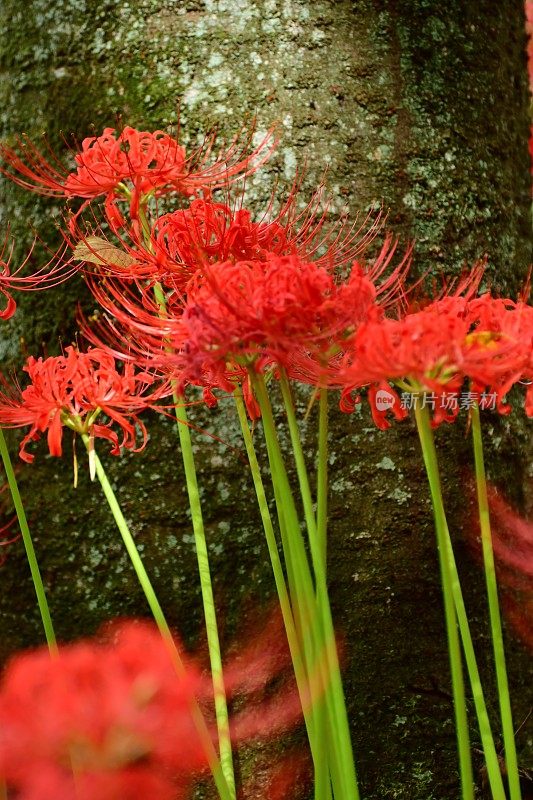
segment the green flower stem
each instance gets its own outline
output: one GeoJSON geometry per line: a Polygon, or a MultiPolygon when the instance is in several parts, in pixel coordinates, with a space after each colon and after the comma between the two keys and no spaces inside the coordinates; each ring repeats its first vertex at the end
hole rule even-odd
{"type": "Polygon", "coordinates": [[[315,800],[330,798],[330,786],[327,762],[325,737],[321,735],[323,723],[320,717],[322,704],[321,698],[314,696],[313,684],[307,677],[293,616],[289,597],[270,513],[259,466],[249,426],[240,386],[234,392],[234,398],[249,462],[271,562],[299,693],[315,769],[315,800]]]}
{"type": "Polygon", "coordinates": [[[303,652],[308,676],[311,677],[317,669],[317,661],[320,657],[324,644],[317,640],[316,633],[313,629],[317,622],[316,600],[313,582],[309,568],[305,546],[300,530],[300,526],[293,500],[292,494],[287,495],[286,486],[280,476],[279,466],[284,469],[275,433],[275,428],[267,392],[263,382],[264,393],[261,400],[263,404],[263,422],[265,412],[271,420],[266,429],[263,425],[281,538],[296,629],[303,646],[303,652]],[[269,434],[274,431],[274,438],[269,434]]]}
{"type": "Polygon", "coordinates": [[[302,499],[316,584],[317,602],[326,640],[332,644],[327,649],[330,678],[331,698],[335,713],[330,720],[331,727],[335,727],[338,740],[337,744],[342,755],[344,773],[348,781],[348,785],[357,792],[357,783],[349,728],[337,654],[335,644],[335,636],[329,603],[323,547],[318,535],[317,523],[314,512],[310,487],[290,386],[286,374],[282,371],[280,377],[280,384],[286,413],[302,499]]]}
{"type": "Polygon", "coordinates": [[[3,431],[0,427],[0,451],[17,516],[37,598],[40,613],[49,650],[52,655],[57,655],[57,642],[44,587],[25,512],[3,431]]]}
{"type": "Polygon", "coordinates": [[[241,389],[239,388],[234,391],[234,398],[248,458],[270,558],[282,613],[286,629],[287,637],[298,681],[302,680],[302,687],[306,678],[289,596],[282,567],[273,526],[258,461],[249,426],[241,389]]]}
{"type": "MultiPolygon", "coordinates": [[[[136,547],[135,543],[99,457],[95,452],[94,457],[96,473],[124,543],[140,584],[142,588],[155,621],[161,634],[169,649],[177,673],[181,676],[186,674],[185,666],[177,649],[168,623],[136,547]]],[[[228,786],[219,760],[212,743],[210,734],[204,718],[198,705],[195,700],[191,709],[196,727],[202,741],[221,800],[232,800],[233,796],[228,786]]],[[[88,452],[91,446],[89,435],[84,433],[81,437],[88,452]]]]}
{"type": "Polygon", "coordinates": [[[207,547],[190,432],[184,398],[176,397],[175,411],[184,467],[196,549],[200,580],[213,686],[220,755],[222,767],[232,797],[236,798],[236,793],[229,719],[215,606],[207,547]]]}
{"type": "MultiPolygon", "coordinates": [[[[335,637],[328,600],[323,565],[317,549],[316,529],[309,531],[312,558],[316,579],[317,619],[310,619],[319,651],[324,653],[325,663],[322,668],[326,667],[324,684],[330,737],[330,752],[333,782],[337,784],[338,791],[334,792],[336,799],[358,800],[359,796],[352,751],[350,734],[335,643],[335,637]]],[[[251,377],[260,407],[274,485],[278,484],[278,496],[276,502],[278,506],[282,503],[283,512],[288,515],[290,532],[292,537],[301,539],[297,514],[277,435],[271,407],[263,377],[250,372],[251,377]]],[[[301,559],[309,573],[304,547],[301,559]]],[[[314,519],[314,513],[306,515],[312,527],[314,519]]]]}
{"type": "Polygon", "coordinates": [[[474,788],[469,735],[460,646],[452,585],[452,571],[450,563],[446,521],[443,504],[438,466],[429,414],[427,407],[421,408],[415,403],[415,414],[422,451],[430,488],[433,507],[441,574],[453,693],[462,791],[462,800],[474,800],[474,788]]]}
{"type": "MultiPolygon", "coordinates": [[[[504,790],[498,756],[495,745],[485,701],[467,616],[451,540],[443,508],[439,479],[438,484],[442,514],[444,521],[444,533],[446,540],[454,603],[470,682],[487,769],[488,778],[494,800],[505,800],[506,796],[504,790]]],[[[429,444],[433,450],[437,479],[438,477],[438,466],[430,422],[428,416],[427,423],[430,437],[429,444]]]]}
{"type": "MultiPolygon", "coordinates": [[[[147,248],[150,252],[153,252],[153,248],[151,240],[151,231],[149,222],[146,213],[146,203],[148,199],[146,196],[144,203],[142,202],[139,203],[138,214],[139,221],[141,225],[144,241],[147,248]]],[[[127,189],[127,187],[125,187],[128,192],[129,197],[131,197],[131,193],[127,189]]]]}
{"type": "Polygon", "coordinates": [[[451,541],[447,524],[445,530],[452,581],[452,589],[456,613],[470,682],[487,769],[488,780],[494,800],[506,800],[498,757],[485,701],[467,616],[451,541]]]}
{"type": "MultiPolygon", "coordinates": [[[[229,719],[215,606],[209,560],[194,458],[185,401],[175,390],[173,394],[175,413],[187,488],[198,565],[212,679],[220,756],[223,772],[233,800],[236,798],[236,790],[229,719]]],[[[157,283],[154,287],[154,294],[163,317],[166,313],[166,302],[162,287],[157,283]]],[[[144,210],[140,209],[139,216],[146,236],[150,235],[144,210]]]]}
{"type": "Polygon", "coordinates": [[[321,388],[319,394],[319,421],[318,444],[317,485],[317,533],[320,550],[325,573],[327,573],[327,529],[328,499],[328,388],[321,388]]]}
{"type": "Polygon", "coordinates": [[[473,405],[471,412],[471,419],[475,464],[478,504],[484,567],[496,672],[507,774],[509,786],[510,800],[521,800],[521,793],[512,715],[503,641],[501,617],[499,608],[498,595],[491,531],[480,417],[478,405],[473,405]]]}
{"type": "MultiPolygon", "coordinates": [[[[280,476],[284,468],[279,458],[280,454],[276,439],[268,432],[275,429],[268,426],[266,430],[263,426],[278,519],[296,630],[302,645],[302,651],[308,678],[313,686],[320,685],[319,694],[323,698],[327,677],[323,663],[324,643],[322,634],[317,628],[318,618],[314,586],[307,558],[304,540],[301,533],[299,522],[291,493],[287,494],[287,485],[280,476]]],[[[271,412],[267,392],[265,409],[271,412]]]]}
{"type": "MultiPolygon", "coordinates": [[[[318,756],[327,764],[328,741],[330,736],[327,709],[323,712],[323,702],[327,699],[328,673],[324,658],[325,645],[323,633],[318,626],[319,618],[317,613],[315,592],[299,522],[291,493],[286,480],[282,478],[284,469],[267,392],[261,377],[264,392],[259,385],[256,389],[262,410],[264,432],[280,530],[295,618],[302,644],[309,682],[314,687],[313,700],[316,704],[313,710],[315,733],[322,755],[318,756]]],[[[338,762],[337,749],[334,745],[333,756],[329,761],[335,797],[345,797],[342,770],[338,762]]],[[[320,770],[314,796],[320,797],[322,792],[330,792],[329,779],[324,786],[324,771],[320,770]]]]}
{"type": "Polygon", "coordinates": [[[318,532],[312,497],[300,436],[289,382],[285,372],[280,370],[280,384],[289,430],[297,471],[306,524],[310,541],[311,551],[317,553],[320,547],[318,540],[318,532]]]}

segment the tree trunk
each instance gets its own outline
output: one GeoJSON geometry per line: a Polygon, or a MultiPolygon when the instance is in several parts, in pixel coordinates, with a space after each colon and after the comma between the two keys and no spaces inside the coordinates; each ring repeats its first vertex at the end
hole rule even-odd
{"type": "MultiPolygon", "coordinates": [[[[261,130],[278,121],[281,140],[276,158],[247,182],[251,204],[265,205],[275,184],[291,183],[297,167],[306,166],[303,195],[318,184],[326,168],[332,213],[366,211],[380,203],[389,210],[387,228],[406,246],[415,239],[414,271],[440,282],[487,254],[487,274],[495,290],[516,292],[524,281],[532,254],[528,149],[528,102],[522,1],[359,0],[240,0],[99,0],[3,0],[0,97],[3,135],[46,133],[53,147],[114,124],[116,115],[142,129],[162,128],[176,121],[178,102],[185,144],[214,123],[229,137],[255,113],[261,130]]],[[[425,478],[413,423],[408,421],[385,433],[375,430],[366,411],[352,417],[335,414],[331,424],[331,502],[328,570],[338,630],[344,645],[345,677],[358,767],[366,800],[450,800],[459,794],[445,635],[435,543],[425,478]]],[[[20,480],[60,639],[92,633],[105,620],[118,615],[144,615],[148,611],[97,485],[81,470],[80,487],[72,489],[70,456],[51,460],[41,445],[34,467],[20,469],[20,480]]],[[[143,454],[105,459],[161,600],[172,621],[193,647],[200,631],[199,591],[183,478],[171,421],[150,419],[151,440],[143,454]]],[[[242,446],[229,401],[215,411],[197,411],[195,423],[221,440],[195,435],[209,542],[226,644],[273,594],[273,585],[248,478],[236,449],[242,446]]],[[[5,362],[20,362],[22,355],[52,353],[72,340],[77,298],[92,308],[79,280],[55,290],[21,297],[19,314],[3,327],[0,352],[5,362]]],[[[472,464],[464,414],[452,429],[438,430],[445,488],[485,674],[490,665],[481,578],[461,533],[469,524],[471,502],[463,487],[472,464]]],[[[0,654],[43,640],[22,544],[12,546],[2,570],[0,654]]],[[[510,419],[488,418],[490,476],[518,508],[525,506],[530,435],[518,407],[510,419]]],[[[48,243],[55,235],[49,218],[57,206],[5,184],[0,212],[4,230],[9,222],[19,255],[30,247],[33,225],[48,243]]],[[[517,724],[531,705],[529,656],[510,635],[508,648],[517,724]]],[[[517,740],[523,764],[532,767],[531,736],[523,730],[517,740]]],[[[311,450],[315,428],[306,428],[306,444],[311,450]]]]}

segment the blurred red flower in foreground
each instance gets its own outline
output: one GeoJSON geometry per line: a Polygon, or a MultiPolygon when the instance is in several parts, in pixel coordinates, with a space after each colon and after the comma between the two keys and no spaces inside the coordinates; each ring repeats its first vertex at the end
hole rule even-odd
{"type": "MultiPolygon", "coordinates": [[[[523,641],[533,649],[533,522],[523,518],[508,504],[494,487],[488,486],[488,494],[493,548],[499,585],[502,596],[502,605],[508,618],[523,641]]],[[[479,531],[479,525],[477,519],[470,528],[476,535],[479,531]]],[[[479,539],[475,540],[476,549],[480,550],[479,539]]]]}
{"type": "MultiPolygon", "coordinates": [[[[135,800],[139,797],[176,800],[187,797],[194,779],[205,775],[208,762],[190,710],[195,700],[205,709],[212,700],[210,680],[190,661],[178,676],[168,646],[152,624],[129,622],[113,627],[100,639],[64,646],[53,659],[45,648],[15,657],[7,669],[0,690],[0,775],[20,800],[135,800]]],[[[276,733],[299,718],[299,705],[292,689],[268,704],[256,701],[255,711],[242,710],[232,720],[232,736],[236,742],[276,733]]],[[[287,655],[280,655],[280,635],[274,643],[261,639],[267,650],[266,654],[250,650],[237,663],[228,665],[228,686],[231,693],[256,694],[272,677],[277,677],[287,655]]],[[[265,797],[280,798],[278,787],[289,785],[286,770],[276,777],[265,797]]],[[[215,742],[216,734],[212,720],[207,720],[215,742]]]]}
{"type": "Polygon", "coordinates": [[[191,775],[206,765],[206,760],[190,714],[190,705],[201,684],[200,674],[191,666],[178,679],[167,648],[158,632],[149,625],[128,624],[118,629],[115,641],[86,642],[63,647],[57,658],[51,659],[45,649],[18,656],[7,669],[0,694],[0,772],[9,785],[17,788],[25,800],[70,800],[75,796],[80,800],[150,797],[172,800],[184,796],[184,788],[179,792],[178,777],[187,784],[191,775]],[[75,771],[76,793],[71,769],[75,771]]]}
{"type": "Polygon", "coordinates": [[[153,376],[145,372],[136,372],[133,364],[126,364],[120,372],[111,353],[93,347],[83,354],[71,346],[66,348],[65,355],[41,359],[29,358],[24,368],[30,379],[29,385],[23,389],[11,386],[4,380],[4,390],[0,392],[0,425],[11,427],[31,426],[20,447],[20,457],[31,464],[35,457],[26,451],[27,443],[40,439],[40,434],[46,431],[50,455],[62,456],[62,438],[64,426],[93,437],[104,438],[111,442],[113,454],[119,455],[121,448],[135,449],[137,424],[143,433],[140,449],[145,446],[147,433],[137,414],[150,405],[164,393],[160,384],[157,389],[153,376]],[[115,423],[122,430],[122,438],[111,428],[115,423]],[[108,418],[107,423],[101,420],[102,414],[108,418]]]}

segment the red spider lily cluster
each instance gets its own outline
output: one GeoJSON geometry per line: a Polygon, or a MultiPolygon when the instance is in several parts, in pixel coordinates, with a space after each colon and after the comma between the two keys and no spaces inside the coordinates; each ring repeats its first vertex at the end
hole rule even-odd
{"type": "Polygon", "coordinates": [[[69,173],[56,157],[48,158],[28,139],[18,140],[16,147],[0,146],[0,153],[7,165],[3,172],[24,188],[49,196],[92,199],[104,195],[109,217],[116,221],[122,218],[115,206],[115,201],[121,199],[129,200],[131,217],[137,217],[140,203],[148,195],[158,195],[172,191],[187,195],[228,185],[235,178],[241,178],[268,156],[272,141],[271,133],[267,134],[257,148],[251,148],[252,133],[243,129],[225,149],[212,158],[215,135],[209,135],[201,146],[188,155],[176,138],[162,131],[146,132],[127,126],[121,131],[106,127],[102,135],[85,138],[75,156],[76,170],[69,173]]]}
{"type": "MultiPolygon", "coordinates": [[[[398,259],[396,242],[388,235],[379,251],[373,243],[382,226],[380,215],[359,225],[332,220],[321,189],[299,211],[299,181],[279,208],[275,196],[259,217],[234,196],[233,182],[255,170],[273,151],[270,132],[257,147],[243,134],[216,154],[212,135],[192,155],[169,133],[138,131],[128,126],[120,132],[110,128],[83,141],[70,171],[26,140],[0,148],[4,173],[28,189],[81,202],[68,219],[64,235],[66,252],[37,273],[26,275],[27,263],[11,273],[9,259],[1,263],[0,291],[6,299],[5,319],[16,311],[12,291],[55,286],[76,271],[84,277],[99,307],[89,320],[79,317],[88,348],[68,347],[63,355],[26,361],[27,385],[13,387],[4,379],[0,397],[0,426],[30,427],[21,443],[20,458],[32,462],[27,446],[46,433],[50,455],[61,456],[64,427],[82,436],[94,471],[94,439],[107,439],[114,455],[146,446],[147,431],[139,416],[143,410],[185,403],[191,389],[200,389],[207,405],[216,406],[220,392],[242,394],[252,420],[264,413],[268,455],[278,472],[274,487],[282,540],[301,533],[270,419],[262,378],[281,381],[288,419],[287,380],[340,392],[340,408],[352,412],[366,389],[374,421],[381,430],[390,427],[390,415],[401,421],[417,403],[431,401],[433,426],[457,420],[464,391],[478,407],[490,395],[497,414],[510,413],[509,394],[516,385],[525,385],[525,412],[533,418],[533,311],[525,289],[518,301],[479,292],[484,268],[478,264],[460,282],[417,304],[406,284],[412,249],[398,259]]],[[[177,800],[188,796],[194,778],[212,763],[190,711],[194,703],[207,706],[214,695],[193,665],[177,676],[164,639],[147,627],[120,627],[114,643],[84,644],[62,649],[55,660],[38,653],[14,662],[0,691],[0,775],[21,800],[61,800],[68,797],[131,800],[137,795],[177,800]]],[[[298,692],[231,719],[230,728],[236,742],[293,722],[305,706],[307,682],[326,694],[326,728],[340,754],[338,764],[326,766],[335,796],[352,796],[356,778],[349,764],[350,734],[341,698],[330,704],[329,676],[340,684],[337,661],[331,652],[315,677],[313,659],[320,661],[323,636],[331,626],[317,521],[325,538],[327,509],[319,486],[315,519],[301,465],[297,463],[312,558],[307,565],[303,540],[300,573],[288,574],[290,601],[283,615],[295,632],[290,648],[297,646],[304,620],[298,599],[316,595],[319,625],[311,630],[303,671],[298,673],[298,692]]],[[[223,678],[227,695],[256,694],[278,667],[249,650],[244,671],[230,663],[223,678]]],[[[272,799],[286,791],[287,775],[282,769],[272,799]]],[[[131,556],[134,548],[113,505],[112,509],[131,556]]],[[[225,742],[214,688],[221,759],[225,742]]],[[[134,560],[148,598],[149,583],[134,560]]],[[[323,736],[320,720],[310,734],[323,736]]],[[[197,482],[185,468],[188,487],[197,482]]]]}
{"type": "Polygon", "coordinates": [[[402,408],[397,394],[386,382],[390,381],[408,392],[433,394],[434,424],[454,421],[460,409],[459,396],[466,381],[474,395],[493,394],[495,411],[506,414],[511,410],[505,399],[511,388],[519,382],[527,383],[526,414],[533,417],[533,392],[530,384],[533,374],[533,308],[525,303],[495,298],[488,293],[479,298],[458,293],[433,302],[420,311],[392,319],[375,312],[356,332],[338,369],[338,382],[343,388],[343,408],[350,411],[350,394],[354,389],[370,384],[373,388],[370,397],[375,423],[382,428],[388,427],[387,414],[391,411],[399,420],[408,414],[406,408],[402,408]],[[392,394],[391,406],[377,403],[376,395],[379,390],[392,394]]]}
{"type": "Polygon", "coordinates": [[[113,454],[118,455],[122,448],[136,449],[136,425],[140,428],[142,435],[141,450],[144,446],[147,438],[146,428],[138,417],[138,413],[155,402],[162,395],[162,384],[154,388],[155,378],[146,372],[136,371],[132,364],[126,364],[122,369],[118,368],[113,357],[109,352],[93,347],[83,354],[73,347],[67,347],[64,355],[45,359],[30,357],[24,367],[30,382],[23,390],[8,385],[0,393],[0,425],[16,427],[31,426],[20,447],[20,457],[31,464],[35,457],[25,447],[46,431],[50,455],[61,456],[63,430],[65,425],[80,434],[86,433],[93,438],[103,438],[111,442],[113,454]],[[122,438],[111,428],[117,424],[122,432],[122,438]],[[108,420],[102,420],[103,414],[108,420]]]}
{"type": "MultiPolygon", "coordinates": [[[[74,253],[63,264],[32,276],[0,275],[0,289],[8,298],[7,317],[15,306],[7,290],[45,286],[71,274],[74,263],[85,276],[102,311],[96,327],[83,322],[84,334],[97,347],[82,355],[70,348],[66,357],[27,362],[32,385],[17,395],[6,391],[1,398],[0,422],[31,427],[20,452],[28,460],[25,445],[47,429],[50,453],[61,453],[61,431],[66,419],[91,420],[92,434],[111,439],[114,452],[133,445],[137,413],[147,405],[146,386],[154,387],[156,374],[182,395],[190,384],[203,389],[207,403],[216,404],[215,389],[227,392],[242,384],[251,417],[259,416],[249,384],[250,372],[286,373],[293,380],[341,390],[341,408],[353,409],[359,389],[366,387],[376,425],[387,428],[389,413],[402,420],[408,413],[397,392],[434,394],[434,424],[455,419],[459,410],[458,397],[465,384],[476,393],[494,393],[496,411],[508,413],[507,393],[517,382],[529,383],[532,377],[533,312],[526,302],[476,295],[483,272],[477,266],[459,287],[411,312],[405,282],[411,251],[393,267],[396,246],[389,237],[376,258],[365,255],[380,225],[348,226],[344,220],[330,226],[320,190],[303,212],[297,212],[298,183],[278,213],[272,213],[274,199],[258,222],[247,208],[213,200],[212,191],[251,171],[271,153],[271,139],[268,135],[258,147],[242,153],[234,141],[225,152],[212,157],[213,139],[189,157],[174,138],[160,131],[149,133],[126,127],[121,133],[107,128],[101,136],[84,139],[70,174],[25,140],[16,148],[2,147],[6,173],[19,183],[40,192],[85,200],[105,196],[104,212],[113,240],[77,215],[66,238],[74,253]],[[158,215],[157,196],[171,195],[186,205],[158,215]],[[129,200],[130,222],[117,210],[116,201],[129,200]],[[111,422],[95,425],[91,416],[98,408],[111,422]],[[124,432],[121,443],[109,426],[116,422],[124,432]],[[122,374],[116,370],[114,357],[129,365],[122,374]],[[136,377],[133,364],[142,370],[136,377]]],[[[527,388],[526,413],[533,416],[533,389],[527,388]]]]}
{"type": "MultiPolygon", "coordinates": [[[[129,622],[108,629],[100,639],[65,645],[53,659],[45,648],[17,656],[8,666],[0,688],[0,776],[20,800],[94,800],[134,800],[138,797],[177,800],[189,797],[193,782],[206,773],[208,758],[204,739],[198,729],[193,710],[196,704],[205,705],[213,689],[192,660],[177,671],[169,646],[154,626],[147,623],[129,622]]],[[[252,708],[239,711],[233,719],[232,734],[236,742],[269,737],[294,724],[300,714],[297,697],[289,687],[277,699],[264,702],[258,693],[286,664],[286,656],[275,643],[262,639],[262,652],[245,653],[228,668],[228,685],[235,696],[253,698],[252,708]]],[[[277,786],[289,784],[284,769],[272,776],[271,790],[262,794],[266,798],[278,798],[277,786]]],[[[209,736],[216,736],[208,721],[209,736]]]]}

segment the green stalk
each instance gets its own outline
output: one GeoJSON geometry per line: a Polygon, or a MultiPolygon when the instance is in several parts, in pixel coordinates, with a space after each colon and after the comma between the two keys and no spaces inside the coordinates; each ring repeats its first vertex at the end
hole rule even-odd
{"type": "Polygon", "coordinates": [[[300,525],[291,493],[287,494],[287,486],[281,477],[284,469],[275,434],[275,425],[267,392],[265,387],[261,397],[264,432],[283,550],[285,561],[290,595],[297,634],[302,642],[304,659],[308,676],[312,676],[317,669],[316,660],[320,657],[324,644],[318,640],[313,630],[317,619],[315,591],[311,574],[309,568],[305,546],[300,529],[300,525]],[[264,423],[265,417],[269,420],[266,429],[264,423]],[[274,430],[274,438],[270,433],[274,430]]]}
{"type": "MultiPolygon", "coordinates": [[[[206,539],[192,445],[185,402],[174,390],[173,395],[177,425],[187,488],[198,566],[213,688],[220,757],[223,772],[233,800],[236,800],[236,792],[229,718],[215,605],[206,539]]],[[[154,294],[163,317],[166,313],[166,303],[162,287],[157,283],[154,288],[154,294]]],[[[146,232],[147,221],[142,208],[139,214],[143,227],[146,232]]]]}
{"type": "Polygon", "coordinates": [[[302,686],[306,678],[290,601],[269,508],[259,465],[249,426],[245,407],[240,387],[233,393],[251,472],[263,526],[282,614],[285,624],[288,642],[293,658],[297,680],[302,680],[302,686]]]}
{"type": "Polygon", "coordinates": [[[421,408],[415,402],[415,414],[422,451],[430,488],[433,507],[440,566],[452,683],[462,791],[462,800],[474,800],[474,788],[467,715],[460,646],[452,585],[452,579],[447,536],[447,525],[444,511],[438,466],[429,414],[427,407],[421,408]]]}
{"type": "Polygon", "coordinates": [[[232,797],[236,799],[236,792],[228,712],[215,605],[205,533],[192,446],[184,398],[176,397],[175,411],[184,467],[196,549],[207,637],[214,696],[220,755],[222,769],[232,797]]]}
{"type": "Polygon", "coordinates": [[[318,540],[325,572],[327,575],[327,544],[328,484],[328,388],[320,388],[319,397],[319,421],[318,444],[317,485],[317,530],[318,540]]]}
{"type": "MultiPolygon", "coordinates": [[[[494,800],[506,800],[497,751],[495,745],[485,701],[470,630],[452,545],[442,503],[442,494],[440,494],[444,527],[451,578],[452,591],[457,618],[470,682],[487,769],[488,778],[494,800]]],[[[438,465],[430,423],[428,418],[427,423],[429,427],[430,444],[433,449],[435,466],[438,474],[438,465]]]]}
{"type": "MultiPolygon", "coordinates": [[[[167,645],[177,672],[180,676],[185,675],[186,671],[160,604],[136,547],[135,543],[99,457],[94,453],[94,462],[97,476],[124,543],[140,584],[143,590],[154,619],[163,638],[167,645]]],[[[198,704],[195,700],[191,709],[196,727],[202,741],[221,800],[232,800],[233,796],[227,783],[219,760],[214,749],[208,729],[198,704]]],[[[91,446],[89,434],[84,433],[80,435],[89,454],[91,446]]]]}
{"type": "MultiPolygon", "coordinates": [[[[255,387],[261,409],[264,432],[275,500],[295,619],[302,642],[307,673],[319,697],[320,708],[314,708],[315,732],[324,753],[324,740],[329,739],[328,723],[322,709],[323,698],[327,698],[328,675],[324,657],[326,645],[319,623],[314,586],[310,571],[297,513],[284,470],[269,399],[263,379],[256,378],[263,384],[255,387]]],[[[338,762],[337,749],[335,748],[329,764],[331,771],[335,797],[344,797],[343,776],[338,762]]],[[[322,782],[324,773],[322,769],[314,792],[330,791],[329,783],[325,787],[322,782]]],[[[250,376],[254,385],[255,376],[250,376]]]]}
{"type": "MultiPolygon", "coordinates": [[[[359,796],[351,743],[350,734],[335,643],[335,636],[327,594],[324,571],[316,540],[316,523],[309,497],[303,496],[305,516],[310,528],[308,532],[316,581],[317,619],[313,620],[316,639],[319,649],[323,648],[327,668],[325,676],[325,696],[331,742],[330,754],[331,758],[332,778],[338,789],[334,797],[349,800],[358,800],[359,796]]],[[[269,457],[273,481],[277,482],[284,512],[290,515],[291,520],[290,529],[293,536],[300,535],[298,518],[277,435],[269,399],[263,377],[250,373],[261,410],[265,437],[269,451],[269,457]]],[[[305,488],[305,477],[299,463],[299,484],[305,488]]],[[[307,558],[304,550],[302,558],[307,565],[307,558]]],[[[276,498],[277,505],[281,502],[276,498]]]]}
{"type": "Polygon", "coordinates": [[[289,430],[297,471],[306,524],[310,541],[311,551],[316,553],[321,546],[318,540],[318,532],[311,491],[302,447],[289,382],[285,373],[282,369],[280,375],[280,384],[289,430]]]}
{"type": "Polygon", "coordinates": [[[358,797],[357,782],[341,677],[335,643],[335,634],[330,610],[326,579],[325,563],[323,559],[323,552],[319,538],[316,518],[314,513],[309,481],[289,382],[285,373],[281,371],[280,382],[293,450],[308,533],[311,555],[315,577],[318,608],[326,640],[332,644],[327,649],[330,678],[328,689],[330,693],[333,712],[330,716],[330,728],[336,732],[337,744],[342,760],[342,769],[351,792],[355,791],[354,798],[358,797]]]}
{"type": "Polygon", "coordinates": [[[480,417],[478,405],[473,405],[471,412],[471,418],[478,502],[483,558],[493,647],[505,754],[505,758],[510,796],[510,800],[521,800],[521,792],[509,690],[505,658],[501,618],[499,607],[497,585],[491,531],[480,417]]]}
{"type": "Polygon", "coordinates": [[[317,662],[323,656],[324,642],[316,632],[317,618],[316,599],[313,581],[309,567],[305,545],[300,529],[299,520],[287,480],[283,478],[284,467],[275,431],[275,425],[267,392],[265,387],[261,397],[263,421],[267,417],[269,421],[267,427],[263,426],[281,538],[287,573],[289,589],[296,629],[303,646],[303,653],[308,677],[313,676],[317,670],[317,662]]]}
{"type": "Polygon", "coordinates": [[[299,693],[315,769],[315,800],[331,798],[326,749],[320,715],[322,702],[313,688],[314,682],[309,680],[306,673],[280,557],[270,513],[255,449],[250,430],[240,387],[234,391],[234,397],[251,471],[273,571],[276,586],[299,693]]]}
{"type": "Polygon", "coordinates": [[[487,769],[488,778],[494,800],[506,800],[497,751],[495,745],[485,701],[467,616],[451,541],[447,524],[445,531],[447,539],[448,554],[452,580],[452,588],[455,607],[470,682],[487,769]]]}
{"type": "Polygon", "coordinates": [[[3,431],[0,427],[0,452],[14,504],[35,590],[46,639],[51,655],[57,655],[57,643],[45,591],[24,508],[7,446],[3,431]]]}

